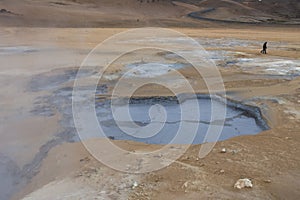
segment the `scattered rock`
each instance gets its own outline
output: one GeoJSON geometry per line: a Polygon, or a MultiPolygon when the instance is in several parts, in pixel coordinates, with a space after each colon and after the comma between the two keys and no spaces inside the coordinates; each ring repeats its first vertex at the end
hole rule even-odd
{"type": "Polygon", "coordinates": [[[264,180],[265,183],[271,183],[271,180],[267,179],[269,180],[264,180]]]}
{"type": "Polygon", "coordinates": [[[232,150],[232,153],[233,155],[238,153],[238,150],[232,150]]]}
{"type": "Polygon", "coordinates": [[[214,174],[216,174],[221,175],[225,173],[225,170],[221,169],[214,172],[214,174]]]}
{"type": "Polygon", "coordinates": [[[185,182],[182,186],[182,188],[187,188],[188,186],[188,182],[185,182]]]}
{"type": "Polygon", "coordinates": [[[85,158],[80,159],[80,162],[86,162],[90,161],[90,158],[89,157],[85,157],[85,158]]]}
{"type": "Polygon", "coordinates": [[[6,9],[0,9],[0,13],[7,14],[14,14],[12,12],[6,9]]]}
{"type": "Polygon", "coordinates": [[[201,167],[206,166],[204,165],[206,164],[202,163],[198,166],[201,167]]]}
{"type": "Polygon", "coordinates": [[[61,2],[50,2],[57,5],[65,6],[68,5],[68,4],[61,2]]]}
{"type": "Polygon", "coordinates": [[[113,136],[109,136],[107,137],[111,140],[115,140],[115,137],[113,136]]]}
{"type": "Polygon", "coordinates": [[[98,193],[100,194],[106,194],[106,191],[102,191],[100,192],[98,193]]]}
{"type": "Polygon", "coordinates": [[[182,189],[183,188],[185,193],[187,193],[188,182],[186,182],[182,185],[182,189]]]}
{"type": "Polygon", "coordinates": [[[6,13],[9,12],[5,9],[0,9],[0,13],[6,13]]]}
{"type": "Polygon", "coordinates": [[[243,178],[245,179],[240,179],[235,183],[234,188],[240,189],[245,188],[252,188],[253,186],[251,180],[247,178],[243,178]]]}
{"type": "Polygon", "coordinates": [[[226,148],[222,148],[221,151],[221,153],[226,153],[226,148]]]}
{"type": "Polygon", "coordinates": [[[132,189],[136,189],[134,188],[138,187],[138,183],[135,181],[134,181],[131,187],[132,189]]]}

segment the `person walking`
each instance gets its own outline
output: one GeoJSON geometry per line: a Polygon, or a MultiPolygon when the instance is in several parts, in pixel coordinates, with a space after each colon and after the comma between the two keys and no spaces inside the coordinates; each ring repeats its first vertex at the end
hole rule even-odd
{"type": "Polygon", "coordinates": [[[261,51],[262,54],[267,54],[267,43],[266,41],[263,45],[263,49],[261,51]]]}

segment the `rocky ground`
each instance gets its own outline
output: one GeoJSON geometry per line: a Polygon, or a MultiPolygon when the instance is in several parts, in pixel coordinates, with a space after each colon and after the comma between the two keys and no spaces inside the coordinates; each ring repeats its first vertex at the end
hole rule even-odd
{"type": "MultiPolygon", "coordinates": [[[[0,150],[2,154],[0,172],[6,182],[1,183],[1,190],[6,191],[5,195],[13,194],[12,199],[181,199],[216,199],[298,199],[300,195],[298,190],[299,180],[299,142],[300,99],[299,76],[299,29],[274,27],[259,28],[227,29],[177,29],[201,43],[215,62],[222,75],[228,98],[259,107],[270,128],[256,135],[235,137],[218,143],[205,158],[197,158],[201,145],[193,145],[176,161],[164,169],[144,174],[126,174],[110,169],[94,159],[77,139],[75,129],[70,118],[71,106],[70,94],[78,67],[88,52],[97,44],[112,35],[125,30],[116,28],[98,29],[20,28],[1,28],[1,39],[3,43],[0,50],[1,68],[0,74],[1,78],[1,141],[0,150]],[[240,190],[232,188],[239,178],[250,178],[254,187],[240,190]],[[268,55],[263,55],[259,53],[262,44],[265,40],[269,41],[268,55]],[[226,153],[221,153],[222,148],[226,148],[226,153]]],[[[165,58],[166,54],[157,54],[149,57],[144,51],[145,57],[128,55],[113,64],[104,82],[107,86],[107,93],[110,93],[115,83],[113,74],[121,74],[123,69],[119,64],[128,62],[133,58],[148,61],[162,56],[165,58]]],[[[118,145],[131,151],[148,152],[161,146],[144,144],[127,141],[115,141],[118,145]]],[[[199,93],[206,93],[205,87],[190,67],[179,69],[192,84],[199,93]]],[[[139,91],[138,95],[168,95],[168,91],[158,87],[149,87],[139,91]]],[[[86,77],[93,76],[97,67],[85,73],[86,77]]],[[[172,80],[172,74],[167,74],[164,81],[172,80]]],[[[167,55],[173,59],[179,59],[171,55],[167,55]]]]}

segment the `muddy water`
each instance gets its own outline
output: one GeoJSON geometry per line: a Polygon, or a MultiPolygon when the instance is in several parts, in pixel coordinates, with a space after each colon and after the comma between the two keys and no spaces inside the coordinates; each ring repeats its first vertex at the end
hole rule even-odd
{"type": "Polygon", "coordinates": [[[197,133],[192,143],[197,144],[208,142],[213,142],[213,140],[205,140],[205,136],[210,124],[216,124],[217,121],[223,117],[219,116],[222,114],[221,110],[226,109],[225,123],[218,141],[224,140],[241,135],[256,134],[269,128],[261,117],[259,109],[257,108],[236,103],[229,101],[226,105],[222,100],[203,95],[199,95],[197,101],[199,108],[200,118],[182,119],[181,115],[184,111],[180,108],[188,109],[188,113],[192,113],[194,109],[192,99],[188,99],[179,103],[177,99],[173,97],[159,97],[136,99],[130,99],[129,109],[130,115],[134,124],[131,123],[131,119],[123,117],[114,118],[115,115],[122,116],[126,111],[125,100],[115,104],[113,108],[111,108],[111,101],[108,101],[100,103],[96,106],[98,118],[101,126],[106,136],[118,140],[131,140],[154,144],[164,144],[173,143],[172,139],[175,137],[180,126],[184,125],[189,128],[185,129],[185,133],[180,135],[176,143],[187,144],[189,139],[188,134],[193,132],[194,127],[198,127],[197,133]],[[153,123],[163,127],[154,136],[143,138],[148,133],[139,130],[153,123]],[[162,119],[158,117],[154,120],[150,118],[149,111],[159,104],[163,107],[158,107],[158,112],[155,114],[162,115],[166,114],[166,118],[162,119]],[[212,102],[216,105],[217,111],[220,110],[220,113],[214,113],[217,118],[212,116],[212,102]],[[123,129],[124,126],[126,126],[126,130],[123,129]],[[130,130],[129,132],[125,131],[130,130]]]}
{"type": "Polygon", "coordinates": [[[5,156],[0,154],[0,175],[1,179],[0,184],[0,199],[2,200],[9,199],[10,196],[14,189],[14,187],[20,180],[20,170],[18,166],[9,158],[5,156]]]}

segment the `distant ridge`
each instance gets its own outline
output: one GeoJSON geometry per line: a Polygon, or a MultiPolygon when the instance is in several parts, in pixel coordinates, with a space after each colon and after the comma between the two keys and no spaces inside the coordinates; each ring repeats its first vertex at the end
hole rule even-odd
{"type": "Polygon", "coordinates": [[[29,0],[25,1],[13,0],[2,0],[0,3],[0,19],[0,26],[50,27],[143,27],[148,26],[171,27],[207,27],[213,24],[217,25],[220,23],[267,24],[285,24],[300,24],[300,2],[297,0],[230,0],[179,0],[175,1],[169,0],[75,0],[29,0]]]}

